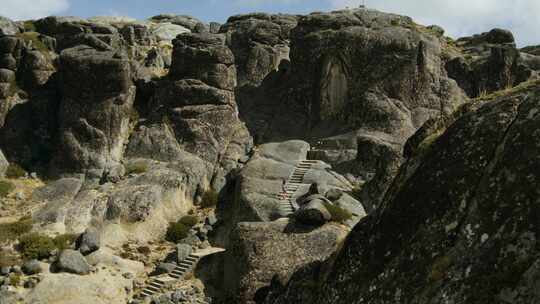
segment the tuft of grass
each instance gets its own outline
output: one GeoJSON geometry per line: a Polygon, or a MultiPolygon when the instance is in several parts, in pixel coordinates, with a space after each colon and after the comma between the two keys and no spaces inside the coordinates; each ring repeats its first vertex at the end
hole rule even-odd
{"type": "Polygon", "coordinates": [[[56,248],[60,250],[63,250],[71,248],[72,244],[74,244],[76,240],[79,236],[78,234],[64,234],[56,236],[53,240],[53,242],[56,248]]]}
{"type": "Polygon", "coordinates": [[[179,221],[179,223],[181,223],[189,227],[193,227],[194,226],[200,222],[200,220],[198,216],[190,215],[189,215],[182,217],[179,221]]]}
{"type": "Polygon", "coordinates": [[[445,278],[448,270],[452,264],[452,260],[447,256],[441,256],[436,259],[433,263],[431,267],[431,270],[428,276],[428,280],[431,282],[436,282],[441,280],[445,278]]]}
{"type": "Polygon", "coordinates": [[[26,234],[20,237],[19,242],[19,250],[24,259],[45,259],[49,257],[52,251],[56,248],[54,240],[50,237],[36,232],[26,234]]]}
{"type": "Polygon", "coordinates": [[[11,163],[8,167],[5,174],[7,178],[16,179],[21,178],[26,176],[27,174],[26,170],[25,170],[17,164],[11,163]]]}
{"type": "Polygon", "coordinates": [[[443,134],[445,130],[441,129],[431,134],[422,141],[418,146],[417,150],[416,155],[426,155],[430,150],[434,142],[443,134]]]}
{"type": "Polygon", "coordinates": [[[21,236],[31,231],[32,227],[32,220],[29,218],[23,218],[18,221],[10,223],[4,223],[0,224],[0,243],[15,240],[21,236]]]}
{"type": "Polygon", "coordinates": [[[325,203],[324,205],[327,210],[328,210],[332,217],[332,221],[340,223],[343,223],[351,219],[353,215],[352,214],[351,212],[343,208],[333,205],[334,204],[325,203]]]}
{"type": "Polygon", "coordinates": [[[211,190],[208,190],[204,193],[202,198],[201,207],[206,208],[211,208],[216,206],[218,202],[219,198],[219,194],[214,190],[210,189],[211,190]]]}
{"type": "Polygon", "coordinates": [[[29,44],[31,44],[33,48],[42,53],[46,54],[50,53],[48,47],[44,44],[40,38],[40,33],[33,31],[26,31],[28,32],[18,33],[17,36],[22,39],[29,44]]]}
{"type": "Polygon", "coordinates": [[[23,22],[23,26],[25,30],[25,31],[30,32],[37,32],[37,29],[33,20],[28,20],[23,22]]]}
{"type": "Polygon", "coordinates": [[[3,198],[10,194],[15,188],[14,184],[6,180],[0,180],[0,198],[3,198]]]}
{"type": "Polygon", "coordinates": [[[171,222],[173,223],[169,223],[169,226],[166,233],[165,239],[170,242],[177,243],[188,236],[188,232],[191,228],[180,222],[175,222],[177,223],[171,222]]]}
{"type": "Polygon", "coordinates": [[[472,100],[475,101],[485,101],[494,99],[515,94],[521,93],[535,87],[540,87],[540,79],[535,79],[527,81],[521,83],[516,86],[508,86],[504,89],[497,91],[489,93],[489,94],[484,90],[479,93],[479,97],[472,100]]]}
{"type": "Polygon", "coordinates": [[[20,274],[12,274],[9,278],[9,285],[16,287],[21,285],[22,279],[20,274]]]}
{"type": "Polygon", "coordinates": [[[126,174],[142,174],[147,172],[148,171],[148,167],[147,163],[143,162],[132,162],[134,163],[129,163],[126,167],[126,174]]]}

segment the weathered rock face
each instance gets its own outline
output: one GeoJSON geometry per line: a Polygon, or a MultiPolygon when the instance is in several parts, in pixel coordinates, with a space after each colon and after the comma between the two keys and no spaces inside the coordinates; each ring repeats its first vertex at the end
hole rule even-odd
{"type": "Polygon", "coordinates": [[[135,95],[135,88],[131,82],[130,65],[128,60],[113,52],[101,52],[85,46],[80,46],[75,48],[64,50],[61,55],[62,91],[63,98],[60,104],[59,118],[60,122],[60,147],[57,153],[55,165],[59,168],[65,168],[65,171],[80,172],[91,169],[110,171],[119,164],[124,152],[124,147],[129,135],[129,126],[135,95]]]}
{"type": "Polygon", "coordinates": [[[0,16],[0,36],[5,36],[14,35],[20,32],[18,26],[11,20],[7,18],[0,16]]]}
{"type": "MultiPolygon", "coordinates": [[[[310,148],[308,143],[301,141],[288,141],[280,143],[270,143],[259,146],[257,150],[248,163],[239,174],[239,178],[237,182],[234,205],[231,209],[233,211],[232,218],[232,223],[245,222],[272,221],[287,215],[282,211],[279,194],[283,192],[283,182],[288,180],[294,171],[298,162],[307,158],[307,154],[310,148]]],[[[341,189],[348,191],[352,190],[352,186],[345,178],[330,170],[330,166],[321,161],[312,166],[310,170],[305,173],[301,187],[292,195],[293,201],[307,193],[312,183],[317,183],[326,190],[334,188],[341,189]]],[[[366,214],[361,203],[353,199],[346,207],[358,215],[354,222],[355,223],[366,214]]]]}
{"type": "Polygon", "coordinates": [[[257,301],[264,293],[276,276],[282,284],[286,284],[292,275],[298,268],[311,263],[323,260],[331,256],[340,245],[347,233],[347,229],[343,226],[331,224],[312,230],[302,230],[306,228],[285,220],[266,223],[240,223],[231,235],[231,246],[227,253],[225,264],[225,288],[230,294],[230,298],[236,303],[261,303],[257,301]]]}
{"type": "Polygon", "coordinates": [[[188,15],[161,14],[150,18],[150,20],[161,23],[167,22],[173,24],[181,26],[188,29],[192,32],[199,33],[208,32],[207,25],[198,19],[188,15]]]}
{"type": "Polygon", "coordinates": [[[227,24],[221,25],[220,32],[227,35],[227,43],[233,52],[236,59],[236,63],[238,68],[238,82],[239,86],[249,85],[256,86],[260,85],[267,75],[278,69],[280,62],[289,59],[289,46],[290,32],[297,24],[298,16],[281,14],[275,15],[260,13],[255,14],[239,15],[228,18],[227,24]]]}
{"type": "Polygon", "coordinates": [[[537,84],[533,89],[522,93],[474,103],[437,139],[422,153],[405,164],[379,210],[354,228],[338,258],[332,272],[318,289],[312,289],[315,300],[310,302],[294,301],[287,297],[296,293],[290,289],[282,294],[282,298],[271,303],[386,303],[390,302],[411,303],[533,303],[539,301],[538,286],[539,271],[538,262],[538,197],[539,161],[540,90],[537,84]]]}
{"type": "Polygon", "coordinates": [[[236,84],[236,70],[234,64],[234,57],[230,50],[225,46],[221,36],[210,34],[187,34],[178,36],[174,43],[173,59],[168,81],[161,82],[155,90],[151,108],[157,110],[152,115],[169,124],[176,139],[182,149],[198,155],[206,161],[217,165],[213,180],[213,186],[219,190],[224,185],[226,175],[238,166],[238,160],[246,155],[251,148],[252,141],[248,131],[243,122],[239,120],[237,107],[233,90],[236,84]]]}
{"type": "MultiPolygon", "coordinates": [[[[21,57],[23,44],[21,40],[14,36],[18,31],[14,32],[7,27],[4,29],[0,29],[1,32],[5,32],[10,34],[0,34],[0,127],[2,127],[9,111],[15,104],[19,102],[19,98],[16,94],[18,90],[16,78],[17,67],[21,57]]],[[[10,21],[3,18],[0,24],[10,21]]]]}
{"type": "Polygon", "coordinates": [[[2,151],[0,149],[0,177],[4,177],[6,170],[8,169],[9,163],[6,159],[2,151]]]}
{"type": "MultiPolygon", "coordinates": [[[[299,19],[298,26],[291,31],[291,66],[284,63],[279,71],[269,76],[260,89],[239,91],[240,109],[253,135],[263,142],[288,138],[305,138],[310,140],[314,147],[311,156],[328,162],[341,172],[351,172],[358,176],[375,175],[372,188],[376,188],[378,193],[383,193],[401,161],[401,149],[406,140],[430,117],[447,115],[467,99],[454,81],[448,78],[443,66],[442,46],[447,42],[433,32],[414,23],[410,18],[371,10],[361,9],[312,14],[299,19]]],[[[380,199],[374,190],[366,190],[366,203],[376,204],[380,199]]]]}
{"type": "Polygon", "coordinates": [[[534,56],[522,54],[516,47],[513,35],[508,31],[497,29],[493,29],[492,31],[470,37],[459,38],[456,42],[456,46],[462,48],[461,55],[449,60],[445,65],[450,77],[454,78],[458,83],[472,98],[495,91],[515,86],[522,82],[526,81],[535,74],[534,70],[538,70],[534,63],[534,56]]]}

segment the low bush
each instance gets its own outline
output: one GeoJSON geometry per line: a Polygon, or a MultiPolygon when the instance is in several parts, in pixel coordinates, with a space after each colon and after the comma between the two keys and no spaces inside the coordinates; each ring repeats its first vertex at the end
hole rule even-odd
{"type": "Polygon", "coordinates": [[[7,178],[16,179],[20,178],[25,177],[27,173],[23,168],[16,164],[13,163],[8,166],[8,167],[5,174],[7,178]]]}
{"type": "Polygon", "coordinates": [[[208,190],[204,193],[202,198],[201,207],[206,208],[211,208],[216,206],[218,202],[219,198],[219,194],[215,191],[211,189],[209,190],[208,190]]]}
{"type": "Polygon", "coordinates": [[[55,247],[60,250],[63,250],[71,248],[79,236],[78,234],[63,234],[55,237],[53,240],[55,247]]]}
{"type": "Polygon", "coordinates": [[[24,259],[44,259],[49,257],[51,253],[56,247],[54,241],[51,237],[37,233],[28,233],[19,238],[19,250],[24,259]]]}
{"type": "Polygon", "coordinates": [[[335,205],[327,203],[324,204],[324,205],[331,215],[332,217],[332,221],[343,223],[352,218],[352,213],[349,211],[345,209],[335,205]]]}
{"type": "Polygon", "coordinates": [[[190,215],[188,215],[183,217],[178,221],[181,223],[189,227],[193,227],[194,226],[200,222],[200,220],[198,216],[190,215]]]}
{"type": "Polygon", "coordinates": [[[31,231],[32,227],[32,222],[31,218],[23,218],[16,222],[5,223],[0,224],[0,243],[8,241],[15,240],[22,235],[27,233],[31,231]]]}
{"type": "Polygon", "coordinates": [[[21,275],[19,274],[12,274],[9,278],[9,285],[16,287],[21,285],[21,275]]]}
{"type": "Polygon", "coordinates": [[[14,189],[16,187],[11,182],[4,180],[0,180],[0,198],[3,198],[10,194],[14,189]]]}
{"type": "Polygon", "coordinates": [[[134,163],[129,163],[126,167],[126,174],[142,174],[148,171],[148,165],[144,162],[132,162],[134,163]]]}
{"type": "Polygon", "coordinates": [[[166,233],[165,239],[170,242],[177,243],[181,240],[187,237],[190,227],[180,222],[176,222],[176,223],[172,222],[174,223],[170,223],[166,233]]]}

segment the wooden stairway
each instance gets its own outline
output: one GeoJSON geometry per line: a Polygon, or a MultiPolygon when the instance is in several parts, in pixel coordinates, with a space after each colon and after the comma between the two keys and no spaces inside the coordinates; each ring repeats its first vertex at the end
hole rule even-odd
{"type": "Polygon", "coordinates": [[[294,195],[303,184],[304,186],[304,178],[306,173],[311,169],[314,164],[319,162],[316,160],[301,160],[295,167],[294,171],[289,177],[285,184],[284,188],[284,192],[280,193],[278,196],[280,200],[280,211],[284,216],[288,216],[296,211],[295,206],[293,202],[294,195]]]}

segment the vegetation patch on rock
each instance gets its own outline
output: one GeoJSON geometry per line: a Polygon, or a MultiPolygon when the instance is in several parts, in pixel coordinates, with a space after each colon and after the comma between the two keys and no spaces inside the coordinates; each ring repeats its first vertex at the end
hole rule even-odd
{"type": "Polygon", "coordinates": [[[50,237],[39,233],[29,233],[22,236],[19,240],[19,250],[24,259],[44,259],[49,257],[52,251],[56,248],[54,240],[50,237]]]}
{"type": "Polygon", "coordinates": [[[332,217],[332,221],[338,222],[339,223],[343,223],[351,219],[353,214],[349,211],[345,209],[335,205],[329,203],[325,203],[324,205],[325,207],[331,215],[332,217]]]}
{"type": "Polygon", "coordinates": [[[11,182],[4,180],[0,180],[0,198],[6,197],[8,195],[14,190],[15,186],[11,182]]]}
{"type": "Polygon", "coordinates": [[[8,167],[5,174],[7,178],[15,179],[25,177],[27,173],[23,168],[16,164],[12,163],[8,166],[8,167]]]}
{"type": "Polygon", "coordinates": [[[206,208],[211,208],[216,206],[218,202],[219,198],[219,194],[214,190],[210,189],[211,190],[208,190],[204,193],[201,204],[201,207],[206,208]]]}
{"type": "Polygon", "coordinates": [[[32,227],[32,220],[29,218],[23,218],[18,221],[9,223],[4,223],[0,224],[0,243],[8,241],[16,240],[18,238],[22,235],[27,233],[31,231],[32,227]]]}
{"type": "Polygon", "coordinates": [[[187,237],[190,227],[180,222],[174,222],[170,223],[166,233],[165,239],[171,242],[176,243],[183,239],[187,237]]]}
{"type": "Polygon", "coordinates": [[[181,223],[189,227],[192,227],[199,223],[200,221],[199,217],[198,217],[194,215],[189,215],[182,217],[179,221],[179,223],[181,223]]]}

